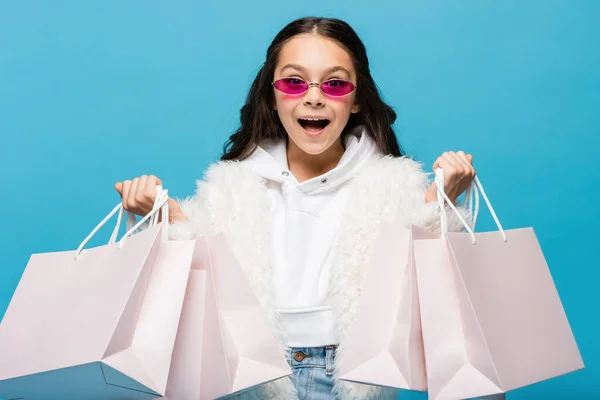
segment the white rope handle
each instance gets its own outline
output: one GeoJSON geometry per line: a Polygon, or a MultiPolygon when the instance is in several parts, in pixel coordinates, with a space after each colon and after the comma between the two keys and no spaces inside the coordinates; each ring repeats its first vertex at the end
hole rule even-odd
{"type": "Polygon", "coordinates": [[[112,244],[115,243],[120,227],[123,215],[125,212],[124,208],[120,208],[118,216],[117,221],[112,233],[108,242],[108,244],[112,244]]]}
{"type": "MultiPolygon", "coordinates": [[[[441,168],[437,168],[435,171],[435,178],[437,189],[438,204],[440,207],[440,217],[442,229],[442,235],[445,235],[448,231],[446,211],[444,205],[444,199],[456,214],[463,225],[469,233],[472,239],[473,245],[477,242],[473,231],[474,229],[474,223],[473,225],[473,230],[464,219],[453,204],[446,195],[445,190],[443,172],[441,168]]],[[[502,227],[498,218],[488,198],[477,175],[474,179],[469,191],[474,193],[468,195],[475,198],[475,211],[474,220],[476,219],[479,209],[479,195],[481,194],[498,228],[502,235],[505,242],[507,241],[506,233],[502,227]]]]}
{"type": "MultiPolygon", "coordinates": [[[[134,213],[128,212],[127,213],[126,228],[126,232],[130,231],[138,222],[134,213]]],[[[157,195],[153,205],[153,209],[157,207],[158,202],[160,201],[160,196],[158,196],[163,187],[157,184],[157,195]]],[[[155,213],[148,223],[148,227],[154,226],[158,221],[158,213],[155,213]]],[[[114,237],[111,237],[112,241],[108,243],[110,244],[115,243],[116,241],[117,235],[114,231],[114,237]]],[[[136,230],[139,231],[144,229],[141,227],[136,230]]],[[[118,228],[117,231],[118,233],[118,228]]]]}
{"type": "Polygon", "coordinates": [[[468,203],[469,216],[470,214],[472,218],[471,221],[471,227],[474,232],[478,216],[479,210],[480,201],[479,196],[479,192],[477,187],[472,181],[467,191],[465,198],[465,203],[468,203]]]}
{"type": "Polygon", "coordinates": [[[450,201],[445,192],[445,184],[444,179],[443,172],[441,168],[437,168],[435,171],[435,178],[437,189],[437,195],[438,205],[440,209],[440,219],[441,233],[444,237],[448,231],[448,219],[445,207],[444,201],[448,202],[447,203],[457,215],[463,225],[469,233],[472,239],[473,245],[477,242],[473,231],[469,225],[460,214],[452,202],[450,201]]]}
{"type": "Polygon", "coordinates": [[[116,225],[114,229],[108,242],[108,244],[112,244],[116,243],[116,240],[118,236],[123,215],[124,214],[126,214],[127,231],[129,227],[135,225],[136,221],[135,216],[132,212],[127,212],[122,208],[119,214],[116,225]]]}
{"type": "Polygon", "coordinates": [[[485,202],[498,228],[502,235],[505,242],[507,241],[507,237],[505,232],[503,228],[487,195],[486,194],[482,184],[477,176],[475,176],[474,181],[475,185],[478,187],[479,191],[485,202]]]}
{"type": "Polygon", "coordinates": [[[163,228],[162,231],[162,241],[168,241],[168,226],[169,214],[168,199],[169,201],[168,191],[157,185],[158,194],[153,209],[145,216],[120,239],[118,248],[121,249],[126,239],[130,236],[141,226],[148,220],[150,220],[150,226],[155,226],[158,222],[158,214],[162,211],[163,228]]]}
{"type": "MultiPolygon", "coordinates": [[[[119,226],[120,226],[124,210],[121,201],[92,231],[83,241],[79,246],[75,254],[75,259],[77,260],[83,248],[91,239],[106,223],[111,218],[112,218],[115,213],[119,212],[116,226],[111,237],[111,241],[113,235],[116,236],[119,226]]],[[[110,239],[109,242],[110,245],[110,239]]]]}
{"type": "MultiPolygon", "coordinates": [[[[119,250],[122,246],[123,239],[131,235],[147,220],[151,218],[149,226],[155,226],[158,222],[158,211],[163,210],[163,219],[165,214],[168,222],[168,190],[163,190],[161,186],[157,186],[157,196],[152,211],[137,224],[133,213],[128,213],[127,232],[119,243],[119,250]]],[[[121,201],[92,231],[82,242],[78,247],[74,257],[77,260],[85,246],[100,229],[118,212],[117,222],[109,240],[108,244],[112,244],[116,242],[117,235],[122,221],[124,209],[121,201]]],[[[162,235],[163,240],[168,240],[168,224],[165,224],[162,235]]]]}

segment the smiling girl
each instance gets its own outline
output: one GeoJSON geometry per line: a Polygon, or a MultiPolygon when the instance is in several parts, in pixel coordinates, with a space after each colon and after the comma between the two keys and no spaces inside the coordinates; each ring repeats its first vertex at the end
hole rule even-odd
{"type": "MultiPolygon", "coordinates": [[[[436,200],[436,188],[418,163],[403,155],[392,127],[396,114],[381,98],[371,75],[365,47],[353,29],[344,22],[336,19],[308,17],[293,21],[279,32],[267,50],[266,61],[256,76],[241,112],[241,127],[229,138],[220,162],[211,166],[192,197],[181,201],[169,200],[173,239],[184,239],[223,232],[234,249],[253,289],[270,320],[274,334],[280,341],[293,371],[292,379],[281,379],[244,392],[237,396],[261,399],[370,399],[397,398],[396,390],[336,380],[337,368],[343,358],[347,334],[355,314],[363,275],[381,222],[399,222],[407,226],[413,224],[439,232],[439,212],[436,200]]],[[[475,175],[471,155],[460,151],[443,153],[432,166],[443,168],[448,197],[454,202],[467,188],[475,175]]],[[[156,176],[143,176],[115,184],[126,209],[145,216],[152,208],[156,194],[155,186],[163,184],[156,176]]],[[[449,230],[461,230],[462,225],[456,216],[449,223],[449,230]]]]}

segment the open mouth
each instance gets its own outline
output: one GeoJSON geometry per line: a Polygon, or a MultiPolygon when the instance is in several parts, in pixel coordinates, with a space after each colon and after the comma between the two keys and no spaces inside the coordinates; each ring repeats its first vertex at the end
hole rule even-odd
{"type": "Polygon", "coordinates": [[[328,119],[321,118],[317,119],[309,119],[299,118],[298,121],[301,126],[305,130],[309,132],[318,132],[324,129],[330,122],[328,119]]]}

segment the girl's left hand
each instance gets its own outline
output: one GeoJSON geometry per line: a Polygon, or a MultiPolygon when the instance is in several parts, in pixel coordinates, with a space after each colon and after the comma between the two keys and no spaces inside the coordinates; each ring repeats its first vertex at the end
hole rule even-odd
{"type": "MultiPolygon", "coordinates": [[[[445,187],[445,191],[449,199],[454,203],[457,198],[468,188],[475,176],[476,172],[472,165],[473,157],[471,154],[466,154],[462,151],[454,152],[450,151],[444,153],[437,159],[433,165],[434,174],[436,168],[442,168],[444,176],[445,187]]],[[[437,187],[435,180],[428,189],[425,196],[426,203],[437,199],[437,187]]]]}

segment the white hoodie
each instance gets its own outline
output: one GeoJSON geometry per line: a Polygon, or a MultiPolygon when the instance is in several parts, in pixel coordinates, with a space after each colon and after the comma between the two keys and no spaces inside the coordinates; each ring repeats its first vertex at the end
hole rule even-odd
{"type": "Polygon", "coordinates": [[[342,221],[342,216],[351,200],[347,184],[360,170],[364,162],[379,154],[372,139],[359,127],[345,137],[345,151],[337,166],[321,176],[299,183],[288,168],[285,141],[262,143],[246,161],[255,172],[266,179],[266,187],[272,201],[273,223],[272,247],[274,264],[275,306],[280,315],[280,322],[285,334],[286,345],[292,347],[313,347],[337,344],[334,332],[335,322],[333,313],[327,297],[331,270],[330,251],[342,221]]]}

